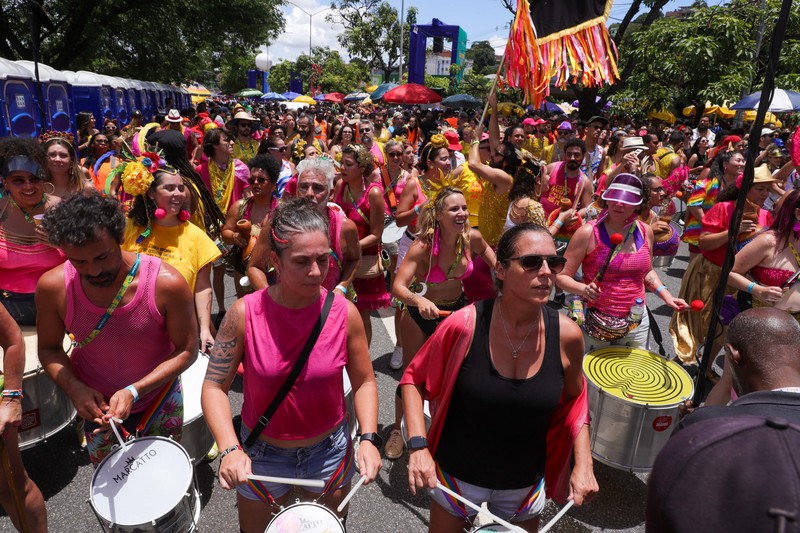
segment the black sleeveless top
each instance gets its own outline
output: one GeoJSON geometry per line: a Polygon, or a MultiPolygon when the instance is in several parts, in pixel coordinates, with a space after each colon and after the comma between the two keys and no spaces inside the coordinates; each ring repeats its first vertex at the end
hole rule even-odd
{"type": "Polygon", "coordinates": [[[550,417],[557,406],[563,389],[564,374],[560,353],[560,332],[558,312],[544,306],[545,348],[541,369],[529,379],[510,379],[499,374],[490,359],[489,336],[494,300],[476,302],[476,327],[472,344],[456,379],[435,459],[444,471],[463,481],[486,488],[501,490],[524,488],[536,483],[543,476],[546,454],[546,435],[550,417]]]}

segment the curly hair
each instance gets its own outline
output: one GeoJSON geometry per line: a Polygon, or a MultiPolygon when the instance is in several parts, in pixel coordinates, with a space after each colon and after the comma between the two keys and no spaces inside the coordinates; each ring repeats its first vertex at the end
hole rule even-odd
{"type": "Polygon", "coordinates": [[[265,154],[258,154],[248,162],[248,167],[251,171],[256,168],[264,170],[268,176],[271,183],[276,183],[280,174],[282,165],[279,161],[265,154]]]}
{"type": "Polygon", "coordinates": [[[66,245],[75,246],[83,246],[88,242],[98,240],[105,231],[119,244],[122,240],[126,225],[124,213],[118,201],[114,198],[102,196],[98,193],[93,191],[89,191],[82,194],[73,195],[46,212],[42,224],[43,229],[47,234],[49,243],[60,248],[66,245]]]}
{"type": "MultiPolygon", "coordinates": [[[[455,187],[448,186],[443,188],[424,204],[419,216],[417,225],[418,229],[417,237],[428,246],[432,246],[435,231],[438,226],[437,216],[443,213],[445,200],[451,196],[456,195],[464,196],[463,190],[455,187]]],[[[463,232],[458,236],[457,243],[457,249],[460,249],[468,241],[471,228],[469,224],[465,224],[463,232]]]]}
{"type": "Polygon", "coordinates": [[[317,231],[324,233],[328,238],[328,221],[327,216],[322,214],[317,206],[309,200],[301,198],[292,198],[285,201],[272,211],[270,219],[270,239],[271,249],[275,251],[277,255],[281,256],[283,252],[290,244],[292,236],[298,234],[311,233],[317,231]]]}
{"type": "Polygon", "coordinates": [[[509,202],[514,202],[515,200],[524,196],[538,201],[541,194],[543,174],[543,167],[531,158],[523,158],[521,164],[514,175],[512,185],[508,195],[509,202]]]}
{"type": "Polygon", "coordinates": [[[7,161],[12,158],[18,156],[25,156],[29,158],[39,165],[42,173],[42,177],[44,177],[44,170],[46,167],[46,153],[40,144],[36,140],[28,138],[12,137],[0,138],[0,171],[4,168],[7,161]]]}
{"type": "Polygon", "coordinates": [[[361,145],[355,144],[350,144],[342,149],[342,156],[348,155],[352,156],[356,162],[358,166],[362,168],[362,173],[365,177],[371,174],[374,169],[374,159],[371,153],[361,145]]]}

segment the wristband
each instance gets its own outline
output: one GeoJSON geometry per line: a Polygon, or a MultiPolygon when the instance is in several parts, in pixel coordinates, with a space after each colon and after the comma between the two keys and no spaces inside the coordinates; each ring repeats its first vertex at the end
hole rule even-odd
{"type": "Polygon", "coordinates": [[[341,284],[339,284],[333,289],[335,290],[339,290],[344,294],[346,294],[348,289],[341,284]]]}
{"type": "Polygon", "coordinates": [[[14,399],[21,399],[24,397],[22,389],[7,389],[2,391],[0,394],[3,397],[14,399]]]}
{"type": "Polygon", "coordinates": [[[414,207],[413,209],[415,213],[416,214],[418,215],[420,211],[420,204],[419,204],[415,206],[414,207]]]}
{"type": "Polygon", "coordinates": [[[239,450],[243,450],[242,446],[240,444],[236,444],[229,447],[224,450],[220,453],[220,460],[226,456],[227,455],[235,451],[239,450]]]}
{"type": "Polygon", "coordinates": [[[129,385],[124,389],[127,390],[132,394],[133,398],[133,403],[136,403],[139,399],[139,395],[137,389],[133,386],[135,385],[129,385]]]}
{"type": "Polygon", "coordinates": [[[756,284],[755,282],[751,282],[748,286],[747,289],[747,293],[752,294],[753,292],[753,288],[754,288],[756,284]]]}
{"type": "Polygon", "coordinates": [[[563,222],[560,220],[556,219],[554,223],[558,228],[562,228],[563,226],[563,222]]]}
{"type": "Polygon", "coordinates": [[[657,295],[661,293],[660,292],[668,288],[664,285],[662,285],[655,289],[655,292],[657,295]]]}
{"type": "Polygon", "coordinates": [[[476,145],[480,144],[480,140],[473,140],[471,143],[471,145],[476,145]]]}

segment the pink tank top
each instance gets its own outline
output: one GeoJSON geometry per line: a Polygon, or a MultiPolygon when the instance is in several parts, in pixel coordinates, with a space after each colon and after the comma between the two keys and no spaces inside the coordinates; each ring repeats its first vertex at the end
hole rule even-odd
{"type": "MultiPolygon", "coordinates": [[[[245,296],[245,342],[242,417],[246,427],[253,428],[292,369],[321,311],[327,292],[323,288],[317,301],[304,309],[292,309],[277,304],[265,289],[245,296]]],[[[343,378],[343,369],[347,361],[347,300],[336,294],[326,322],[303,370],[265,429],[263,435],[282,440],[294,440],[314,437],[334,427],[342,421],[345,413],[343,378]]]]}
{"type": "Polygon", "coordinates": [[[9,291],[23,293],[34,293],[39,279],[44,273],[65,261],[65,257],[60,249],[54,248],[41,243],[30,245],[21,245],[6,240],[5,233],[0,228],[0,288],[9,291]]]}
{"type": "Polygon", "coordinates": [[[327,209],[329,224],[329,240],[331,251],[329,261],[329,268],[328,273],[322,285],[326,290],[334,290],[340,280],[343,261],[343,256],[340,239],[343,220],[345,215],[341,207],[336,204],[329,203],[327,209]]]}
{"type": "MultiPolygon", "coordinates": [[[[649,245],[645,237],[642,245],[635,253],[620,253],[612,260],[605,273],[599,286],[603,296],[592,305],[602,312],[618,317],[627,317],[636,298],[645,298],[644,276],[652,269],[649,245]]],[[[586,257],[582,265],[585,283],[590,283],[594,280],[610,251],[600,238],[597,221],[591,221],[596,246],[586,257]]],[[[642,235],[646,237],[646,231],[642,222],[637,221],[638,230],[642,235]]]]}
{"type": "MultiPolygon", "coordinates": [[[[115,310],[97,337],[83,348],[75,348],[71,357],[73,367],[78,377],[87,385],[99,391],[107,400],[116,392],[141,379],[172,354],[175,348],[168,334],[164,317],[156,306],[156,283],[162,260],[141,253],[141,266],[137,274],[138,284],[133,299],[115,310]]],[[[66,307],[65,328],[73,334],[76,341],[81,343],[95,328],[107,309],[96,306],[90,302],[81,285],[80,276],[68,260],[64,266],[66,289],[66,307]]],[[[132,412],[142,412],[159,393],[158,389],[140,397],[133,407],[132,412]]]]}

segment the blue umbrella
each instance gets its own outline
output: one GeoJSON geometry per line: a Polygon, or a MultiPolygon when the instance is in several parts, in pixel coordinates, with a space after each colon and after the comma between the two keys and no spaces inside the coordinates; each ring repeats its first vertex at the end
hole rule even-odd
{"type": "Polygon", "coordinates": [[[344,97],[344,101],[350,102],[353,101],[358,101],[363,100],[371,96],[367,93],[359,92],[354,92],[356,93],[351,93],[349,94],[344,97]]]}
{"type": "Polygon", "coordinates": [[[293,100],[302,94],[290,91],[286,91],[288,92],[282,93],[282,96],[288,100],[293,100]]]}
{"type": "Polygon", "coordinates": [[[540,109],[552,113],[565,114],[563,110],[557,105],[551,102],[547,101],[543,101],[539,108],[540,109]]]}
{"type": "MultiPolygon", "coordinates": [[[[608,100],[601,110],[606,111],[607,111],[612,107],[613,103],[611,100],[608,100]]],[[[571,103],[572,107],[578,108],[579,106],[579,100],[575,100],[571,103]]],[[[595,103],[599,102],[601,98],[600,96],[596,96],[595,101],[595,103]]]]}
{"type": "MultiPolygon", "coordinates": [[[[800,110],[800,93],[792,91],[780,89],[775,89],[768,111],[775,113],[794,111],[800,110]]],[[[761,97],[761,90],[745,97],[729,108],[733,110],[749,110],[758,108],[761,97]]]]}
{"type": "Polygon", "coordinates": [[[319,94],[313,97],[314,100],[318,102],[320,102],[324,101],[325,97],[326,96],[322,93],[319,94]]]}
{"type": "Polygon", "coordinates": [[[477,98],[467,94],[456,94],[446,98],[441,101],[441,104],[447,107],[456,108],[479,108],[484,104],[477,98]]]}
{"type": "Polygon", "coordinates": [[[370,98],[375,101],[383,97],[384,94],[390,90],[398,86],[398,84],[392,83],[384,83],[380,85],[371,93],[370,98]]]}
{"type": "Polygon", "coordinates": [[[260,99],[262,100],[269,101],[283,101],[287,100],[284,96],[278,93],[272,92],[268,92],[263,95],[260,99]]]}

